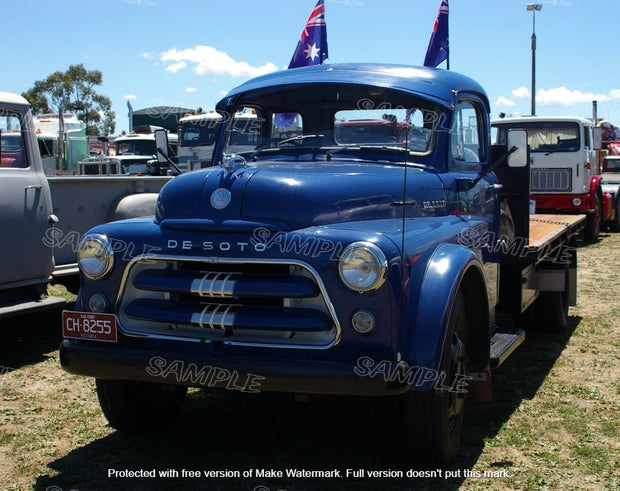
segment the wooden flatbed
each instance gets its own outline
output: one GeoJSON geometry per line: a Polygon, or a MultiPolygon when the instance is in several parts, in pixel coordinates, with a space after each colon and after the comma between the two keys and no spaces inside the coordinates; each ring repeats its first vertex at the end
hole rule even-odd
{"type": "Polygon", "coordinates": [[[548,245],[560,238],[566,238],[566,234],[571,236],[579,232],[583,226],[586,218],[586,215],[567,215],[545,214],[536,214],[530,216],[529,227],[529,247],[538,248],[548,245]]]}

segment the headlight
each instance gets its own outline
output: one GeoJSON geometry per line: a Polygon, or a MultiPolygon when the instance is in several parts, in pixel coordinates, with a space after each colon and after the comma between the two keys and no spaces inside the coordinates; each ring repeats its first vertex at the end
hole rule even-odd
{"type": "Polygon", "coordinates": [[[339,272],[341,279],[346,286],[352,290],[360,292],[365,292],[379,288],[385,282],[387,267],[387,261],[384,254],[378,247],[371,243],[365,242],[357,242],[350,245],[344,250],[339,263],[339,272]]]}
{"type": "Polygon", "coordinates": [[[582,204],[582,200],[579,198],[573,198],[572,201],[573,206],[580,206],[582,204]]]}
{"type": "Polygon", "coordinates": [[[78,247],[77,256],[77,261],[81,271],[87,277],[94,280],[100,279],[107,275],[112,268],[114,260],[113,250],[109,240],[105,235],[95,234],[89,234],[82,239],[78,247]]]}

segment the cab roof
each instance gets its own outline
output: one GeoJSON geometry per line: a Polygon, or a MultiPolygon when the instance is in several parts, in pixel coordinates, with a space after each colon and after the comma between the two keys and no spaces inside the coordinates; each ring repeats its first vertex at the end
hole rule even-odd
{"type": "Polygon", "coordinates": [[[268,87],[281,86],[289,86],[312,83],[336,83],[368,85],[390,88],[424,96],[444,106],[450,106],[454,101],[455,93],[465,92],[478,94],[484,99],[487,111],[490,109],[486,93],[482,86],[471,78],[452,71],[434,68],[402,65],[348,63],[346,64],[325,64],[273,72],[250,80],[232,90],[217,105],[218,109],[223,109],[230,104],[235,96],[245,92],[268,87]]]}
{"type": "Polygon", "coordinates": [[[23,96],[7,92],[0,91],[0,103],[4,103],[20,105],[25,105],[29,106],[29,103],[23,96]]]}

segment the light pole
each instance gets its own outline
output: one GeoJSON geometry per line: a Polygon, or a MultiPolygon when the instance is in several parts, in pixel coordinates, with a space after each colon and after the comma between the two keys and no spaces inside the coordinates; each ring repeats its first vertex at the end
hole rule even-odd
{"type": "Polygon", "coordinates": [[[532,30],[531,45],[532,54],[531,69],[531,115],[534,116],[535,114],[535,56],[536,46],[535,23],[535,12],[542,10],[542,4],[527,4],[526,9],[528,11],[532,11],[533,26],[532,30]]]}

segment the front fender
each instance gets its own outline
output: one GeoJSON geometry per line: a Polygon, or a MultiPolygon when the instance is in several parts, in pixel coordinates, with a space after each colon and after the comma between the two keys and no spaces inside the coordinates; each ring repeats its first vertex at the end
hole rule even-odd
{"type": "Polygon", "coordinates": [[[600,192],[602,183],[602,176],[598,175],[594,175],[591,179],[589,185],[589,198],[590,204],[589,202],[590,209],[595,209],[596,205],[596,199],[600,192]]]}
{"type": "MultiPolygon", "coordinates": [[[[455,297],[459,287],[470,268],[475,268],[480,277],[484,278],[482,264],[474,252],[466,247],[456,244],[442,244],[422,255],[414,262],[410,276],[406,307],[403,358],[411,368],[438,370],[440,363],[449,319],[455,297]]],[[[416,383],[416,390],[429,390],[435,380],[430,380],[421,385],[416,383]]],[[[480,304],[488,306],[485,289],[481,294],[485,295],[480,304]]]]}

